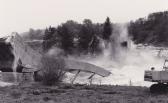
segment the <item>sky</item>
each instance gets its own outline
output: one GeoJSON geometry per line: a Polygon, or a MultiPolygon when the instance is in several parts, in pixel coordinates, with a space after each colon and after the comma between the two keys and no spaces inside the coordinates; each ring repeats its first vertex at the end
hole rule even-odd
{"type": "Polygon", "coordinates": [[[67,21],[68,20],[74,20],[80,22],[81,22],[86,18],[90,19],[94,22],[100,22],[100,23],[104,22],[107,16],[111,18],[111,22],[117,23],[115,22],[128,22],[131,20],[135,20],[141,17],[146,17],[149,13],[168,10],[168,0],[0,0],[0,36],[5,36],[11,34],[11,32],[17,32],[19,33],[27,31],[31,28],[38,29],[43,29],[51,25],[52,26],[57,26],[57,25],[67,21]]]}

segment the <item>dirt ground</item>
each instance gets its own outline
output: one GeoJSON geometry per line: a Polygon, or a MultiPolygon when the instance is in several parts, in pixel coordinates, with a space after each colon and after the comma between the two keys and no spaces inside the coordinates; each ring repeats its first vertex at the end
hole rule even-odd
{"type": "Polygon", "coordinates": [[[12,86],[6,87],[0,87],[0,103],[168,103],[168,93],[160,94],[152,94],[149,92],[149,88],[145,87],[125,86],[120,86],[100,85],[89,85],[91,86],[85,85],[81,85],[77,84],[75,85],[65,84],[61,84],[57,86],[44,86],[38,83],[27,83],[25,84],[12,86]]]}

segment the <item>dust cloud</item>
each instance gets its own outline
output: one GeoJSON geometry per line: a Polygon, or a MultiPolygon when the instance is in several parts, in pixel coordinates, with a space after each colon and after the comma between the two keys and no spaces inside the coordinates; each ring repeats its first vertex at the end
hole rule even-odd
{"type": "MultiPolygon", "coordinates": [[[[144,86],[150,86],[152,83],[144,81],[144,71],[146,70],[150,70],[151,66],[156,68],[156,70],[161,70],[163,66],[164,60],[165,59],[157,57],[158,51],[155,47],[149,46],[146,47],[142,45],[135,45],[132,41],[128,34],[127,28],[127,24],[115,24],[115,25],[111,39],[107,47],[105,47],[104,42],[105,41],[101,41],[101,45],[103,50],[103,54],[95,57],[87,56],[79,57],[75,58],[72,56],[69,58],[73,59],[90,63],[104,68],[112,73],[110,76],[103,78],[98,76],[94,76],[93,83],[100,84],[120,85],[125,85],[144,86]]],[[[78,82],[83,82],[88,83],[88,81],[83,77],[79,77],[77,81],[78,82]]]]}

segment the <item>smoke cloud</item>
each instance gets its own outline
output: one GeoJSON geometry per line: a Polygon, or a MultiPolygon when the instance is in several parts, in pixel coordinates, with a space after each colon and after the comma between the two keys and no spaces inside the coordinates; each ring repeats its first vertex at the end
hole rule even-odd
{"type": "MultiPolygon", "coordinates": [[[[139,46],[134,44],[128,35],[127,26],[126,24],[115,24],[114,30],[111,39],[110,43],[109,43],[107,48],[104,46],[103,48],[104,42],[105,41],[101,41],[102,44],[103,54],[99,56],[93,57],[89,56],[77,57],[69,56],[69,58],[73,59],[90,63],[104,68],[112,73],[113,74],[108,77],[104,78],[98,76],[94,76],[93,83],[99,84],[99,83],[103,84],[120,85],[130,85],[131,81],[131,85],[142,86],[150,86],[152,83],[144,81],[144,71],[146,70],[150,70],[151,66],[156,68],[156,70],[161,70],[165,59],[157,57],[158,49],[157,51],[155,47],[147,46],[149,47],[144,47],[143,44],[140,48],[139,46]],[[120,45],[124,42],[127,42],[127,45],[120,45]]],[[[83,82],[88,83],[87,79],[83,77],[79,77],[76,82],[83,82]]]]}

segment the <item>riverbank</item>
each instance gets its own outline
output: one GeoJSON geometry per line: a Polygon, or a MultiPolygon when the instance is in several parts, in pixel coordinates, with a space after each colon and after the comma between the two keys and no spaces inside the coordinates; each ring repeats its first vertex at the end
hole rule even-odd
{"type": "Polygon", "coordinates": [[[92,86],[84,85],[79,85],[62,84],[58,86],[54,86],[48,87],[50,86],[44,86],[38,83],[27,83],[25,84],[17,85],[5,87],[0,87],[0,103],[159,103],[167,103],[168,101],[167,97],[168,93],[162,94],[152,94],[149,92],[149,88],[145,87],[135,86],[121,86],[101,85],[90,85],[92,86]]]}

